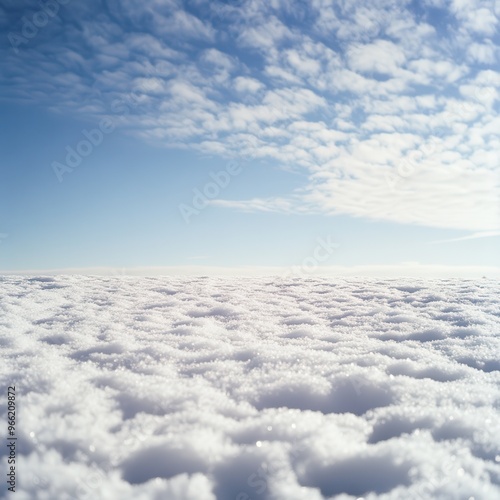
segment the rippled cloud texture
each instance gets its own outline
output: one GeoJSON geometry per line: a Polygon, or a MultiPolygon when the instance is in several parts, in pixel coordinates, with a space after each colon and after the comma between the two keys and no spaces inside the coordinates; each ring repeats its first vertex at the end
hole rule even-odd
{"type": "Polygon", "coordinates": [[[291,192],[265,198],[212,200],[213,204],[238,210],[295,213],[341,214],[434,227],[486,232],[499,230],[499,98],[498,43],[500,2],[487,0],[368,1],[340,1],[314,0],[307,3],[281,0],[222,2],[195,1],[149,1],[138,3],[124,0],[77,2],[7,2],[0,10],[0,26],[6,34],[1,43],[4,66],[0,82],[4,96],[41,103],[60,113],[73,113],[96,121],[111,117],[117,126],[156,145],[184,148],[227,158],[242,156],[277,162],[285,169],[305,173],[305,184],[291,192]]]}

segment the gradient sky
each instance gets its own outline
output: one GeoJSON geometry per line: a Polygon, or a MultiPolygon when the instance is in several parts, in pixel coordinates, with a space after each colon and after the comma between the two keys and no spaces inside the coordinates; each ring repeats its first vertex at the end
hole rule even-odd
{"type": "Polygon", "coordinates": [[[500,201],[499,34],[500,2],[487,0],[361,1],[294,0],[189,1],[5,1],[0,8],[0,117],[0,271],[106,267],[113,268],[180,266],[297,266],[313,254],[321,237],[340,245],[320,264],[328,266],[392,266],[410,262],[428,265],[499,267],[500,201]],[[210,175],[229,169],[224,186],[217,187],[210,175]],[[209,193],[201,205],[192,209],[196,192],[209,193]]]}

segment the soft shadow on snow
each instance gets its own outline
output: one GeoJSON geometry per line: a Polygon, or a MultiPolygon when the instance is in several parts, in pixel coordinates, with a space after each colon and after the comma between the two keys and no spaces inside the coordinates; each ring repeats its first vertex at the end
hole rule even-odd
{"type": "Polygon", "coordinates": [[[123,477],[127,481],[132,484],[144,483],[150,479],[158,477],[167,479],[183,473],[191,474],[198,472],[203,472],[207,470],[206,458],[202,457],[198,451],[191,446],[185,445],[178,445],[176,446],[166,443],[152,446],[146,446],[128,457],[122,464],[123,477]]]}
{"type": "Polygon", "coordinates": [[[388,492],[398,486],[410,484],[409,471],[411,466],[407,463],[396,464],[392,456],[377,456],[363,457],[353,456],[333,464],[325,465],[313,463],[306,470],[303,475],[302,484],[319,488],[324,496],[328,497],[342,493],[355,496],[360,496],[370,492],[379,494],[388,492]]]}
{"type": "Polygon", "coordinates": [[[267,408],[277,408],[282,407],[307,411],[319,411],[325,414],[334,413],[351,413],[357,415],[362,415],[371,409],[392,405],[393,399],[389,386],[382,387],[363,377],[346,377],[333,383],[331,390],[326,393],[317,393],[314,387],[306,383],[289,386],[280,386],[269,391],[264,389],[256,405],[259,410],[267,408]]]}

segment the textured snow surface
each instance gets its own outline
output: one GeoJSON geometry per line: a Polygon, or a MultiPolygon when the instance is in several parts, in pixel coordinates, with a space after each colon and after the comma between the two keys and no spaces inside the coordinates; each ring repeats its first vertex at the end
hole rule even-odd
{"type": "MultiPolygon", "coordinates": [[[[151,278],[59,276],[61,277],[0,277],[0,330],[2,391],[14,383],[17,389],[19,451],[17,500],[36,498],[244,500],[257,499],[318,500],[323,498],[444,499],[500,499],[500,284],[490,280],[405,280],[294,278],[151,278]]],[[[6,446],[0,448],[1,471],[6,471],[6,446]]],[[[2,403],[2,422],[6,422],[6,402],[2,403]]]]}

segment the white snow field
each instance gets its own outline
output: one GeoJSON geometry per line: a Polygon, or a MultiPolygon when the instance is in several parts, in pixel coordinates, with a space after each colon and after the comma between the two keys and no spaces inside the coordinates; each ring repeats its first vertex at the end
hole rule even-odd
{"type": "MultiPolygon", "coordinates": [[[[9,493],[3,479],[2,496],[18,499],[142,499],[239,500],[272,499],[300,500],[339,499],[500,499],[500,283],[491,280],[304,278],[85,277],[81,276],[29,277],[0,277],[0,329],[3,432],[6,428],[7,386],[16,385],[18,450],[16,494],[9,493]]],[[[2,475],[7,469],[7,447],[1,446],[2,475]]]]}

